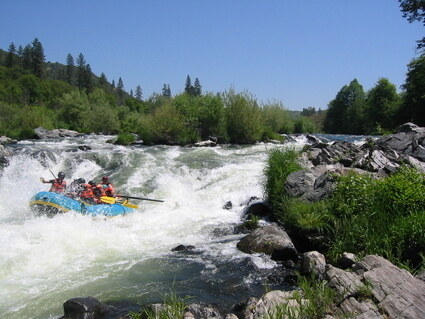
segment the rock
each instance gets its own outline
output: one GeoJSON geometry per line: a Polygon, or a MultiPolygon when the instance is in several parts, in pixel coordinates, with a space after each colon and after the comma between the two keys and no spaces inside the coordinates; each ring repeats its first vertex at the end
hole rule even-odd
{"type": "Polygon", "coordinates": [[[233,205],[231,201],[227,201],[223,206],[223,209],[227,210],[231,210],[233,207],[233,205]]]}
{"type": "Polygon", "coordinates": [[[111,307],[104,304],[95,298],[91,297],[84,298],[75,298],[67,300],[63,305],[64,309],[64,316],[60,319],[103,319],[107,313],[111,310],[111,307]]]}
{"type": "Polygon", "coordinates": [[[264,253],[270,255],[272,259],[282,261],[292,259],[292,260],[297,259],[297,250],[286,232],[275,223],[270,224],[270,225],[256,229],[251,233],[244,237],[238,242],[237,247],[242,251],[246,253],[264,253]]]}
{"type": "Polygon", "coordinates": [[[344,252],[341,257],[339,261],[340,266],[344,269],[351,268],[353,267],[357,260],[357,259],[356,255],[352,254],[353,253],[344,252]]]}
{"type": "Polygon", "coordinates": [[[385,319],[379,312],[378,308],[373,302],[369,300],[363,301],[359,301],[353,297],[350,297],[342,301],[339,307],[344,317],[346,316],[350,318],[363,319],[385,319]]]}
{"type": "Polygon", "coordinates": [[[387,260],[379,256],[371,255],[364,258],[356,265],[356,269],[361,269],[365,271],[363,275],[364,279],[372,286],[372,292],[374,297],[378,303],[378,307],[384,311],[390,319],[395,318],[399,319],[406,318],[425,318],[425,282],[412,276],[408,271],[401,269],[395,266],[387,260]]]}
{"type": "Polygon", "coordinates": [[[0,144],[6,146],[4,145],[12,144],[16,144],[17,142],[18,141],[5,136],[1,136],[0,139],[0,144]]]}
{"type": "Polygon", "coordinates": [[[261,202],[256,202],[252,204],[251,204],[244,210],[244,214],[247,216],[256,216],[263,217],[270,216],[272,212],[272,210],[269,204],[268,203],[264,201],[259,201],[261,202]]]}
{"type": "Polygon", "coordinates": [[[340,269],[333,266],[327,263],[325,271],[325,277],[329,283],[330,287],[336,290],[344,299],[351,295],[355,295],[359,288],[363,287],[364,285],[361,280],[361,279],[357,274],[340,269]]]}
{"type": "Polygon", "coordinates": [[[41,127],[37,127],[39,128],[34,129],[34,132],[37,137],[41,139],[53,138],[74,137],[82,136],[85,135],[75,131],[63,129],[60,129],[48,130],[41,127]]]}
{"type": "Polygon", "coordinates": [[[301,268],[300,270],[302,274],[307,275],[314,275],[316,279],[322,280],[324,277],[326,264],[326,260],[323,254],[320,253],[316,251],[312,251],[302,254],[301,261],[301,268]]]}
{"type": "Polygon", "coordinates": [[[223,319],[223,316],[215,305],[208,304],[208,305],[195,304],[193,303],[194,304],[189,304],[186,308],[186,312],[191,314],[194,316],[191,318],[200,319],[223,319]]]}
{"type": "Polygon", "coordinates": [[[217,142],[215,142],[211,140],[208,140],[204,141],[198,142],[193,145],[196,147],[213,147],[217,146],[217,142]]]}
{"type": "Polygon", "coordinates": [[[425,270],[421,271],[418,275],[417,273],[416,277],[417,278],[425,282],[425,270]]]}
{"type": "Polygon", "coordinates": [[[195,246],[189,245],[179,245],[170,250],[172,251],[183,252],[190,252],[194,250],[195,248],[195,246]]]}
{"type": "Polygon", "coordinates": [[[225,317],[225,319],[240,319],[234,314],[227,314],[225,317]]]}
{"type": "Polygon", "coordinates": [[[9,162],[8,157],[12,155],[12,154],[8,148],[1,144],[0,145],[0,166],[6,166],[9,162]]]}
{"type": "Polygon", "coordinates": [[[425,128],[417,126],[416,124],[409,122],[399,126],[397,132],[399,133],[403,132],[410,133],[408,132],[421,133],[425,133],[425,128]]]}

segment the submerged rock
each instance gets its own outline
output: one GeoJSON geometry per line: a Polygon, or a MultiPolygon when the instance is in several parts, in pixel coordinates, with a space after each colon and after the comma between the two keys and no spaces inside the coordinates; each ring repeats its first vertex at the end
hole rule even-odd
{"type": "Polygon", "coordinates": [[[64,129],[60,129],[48,130],[41,127],[39,127],[33,130],[36,136],[40,139],[57,138],[70,137],[74,137],[83,136],[85,135],[76,131],[64,129]]]}

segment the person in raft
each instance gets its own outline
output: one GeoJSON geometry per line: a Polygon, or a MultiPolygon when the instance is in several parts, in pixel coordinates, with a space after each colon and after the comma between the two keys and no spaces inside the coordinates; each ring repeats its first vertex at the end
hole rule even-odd
{"type": "Polygon", "coordinates": [[[84,183],[82,184],[81,185],[82,189],[79,195],[82,200],[87,203],[93,205],[97,204],[93,190],[92,186],[88,183],[84,183]]]}
{"type": "Polygon", "coordinates": [[[93,181],[89,181],[88,184],[91,186],[96,203],[101,204],[99,203],[103,203],[100,198],[103,196],[103,192],[104,193],[101,185],[95,185],[97,184],[93,181]]]}
{"type": "Polygon", "coordinates": [[[115,191],[113,186],[110,182],[108,177],[106,176],[105,175],[102,179],[101,183],[99,185],[102,191],[102,196],[106,196],[113,197],[115,196],[115,191]]]}
{"type": "Polygon", "coordinates": [[[63,193],[66,188],[66,181],[64,180],[65,176],[66,175],[62,172],[59,172],[57,178],[50,180],[45,180],[42,176],[40,179],[42,183],[48,183],[52,184],[50,190],[48,191],[58,193],[63,193]]]}

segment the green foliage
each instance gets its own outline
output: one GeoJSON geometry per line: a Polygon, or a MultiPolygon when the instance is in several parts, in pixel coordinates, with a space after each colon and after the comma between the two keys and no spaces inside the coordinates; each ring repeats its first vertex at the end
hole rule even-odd
{"type": "Polygon", "coordinates": [[[361,134],[364,132],[363,125],[363,115],[365,106],[366,96],[363,88],[355,78],[348,86],[346,85],[338,92],[334,100],[329,103],[329,107],[325,117],[324,126],[325,131],[329,133],[356,134],[361,134]]]}
{"type": "Polygon", "coordinates": [[[403,96],[403,101],[399,116],[400,116],[402,122],[410,121],[420,126],[425,126],[425,52],[421,56],[409,62],[406,82],[403,87],[405,89],[405,93],[403,96]]]}
{"type": "Polygon", "coordinates": [[[287,228],[295,228],[307,232],[318,232],[323,233],[326,228],[327,230],[333,217],[329,210],[328,203],[325,201],[312,203],[296,198],[287,198],[285,202],[280,205],[285,209],[281,209],[278,214],[279,219],[287,228]]]}
{"type": "Polygon", "coordinates": [[[135,141],[135,137],[133,134],[126,132],[120,132],[118,135],[117,139],[115,142],[115,144],[124,145],[129,145],[135,141]]]}
{"type": "Polygon", "coordinates": [[[275,148],[270,151],[265,169],[266,182],[264,186],[266,195],[270,203],[274,209],[278,210],[287,198],[284,191],[284,187],[286,179],[290,173],[300,170],[301,168],[297,161],[298,152],[292,149],[284,150],[275,148]]]}
{"type": "Polygon", "coordinates": [[[264,124],[261,110],[253,96],[247,93],[235,93],[234,90],[229,90],[223,94],[223,98],[226,109],[227,127],[227,132],[231,143],[250,144],[261,140],[264,130],[264,124]]]}
{"type": "Polygon", "coordinates": [[[274,103],[270,104],[267,104],[262,107],[262,111],[265,127],[266,125],[266,130],[272,133],[293,133],[293,128],[294,124],[289,114],[283,107],[282,103],[274,103]]]}
{"type": "Polygon", "coordinates": [[[317,129],[315,124],[310,118],[302,116],[295,121],[294,128],[294,133],[312,133],[317,132],[317,129]]]}
{"type": "Polygon", "coordinates": [[[170,319],[183,318],[185,311],[186,305],[186,301],[189,297],[182,298],[177,296],[175,292],[171,291],[163,296],[163,305],[159,309],[155,308],[147,307],[142,307],[141,312],[131,312],[128,316],[132,319],[170,319]]]}

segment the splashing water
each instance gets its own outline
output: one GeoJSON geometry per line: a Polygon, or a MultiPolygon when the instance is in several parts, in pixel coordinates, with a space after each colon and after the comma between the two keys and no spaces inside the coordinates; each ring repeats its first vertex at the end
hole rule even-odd
{"type": "Polygon", "coordinates": [[[161,295],[173,286],[177,293],[197,297],[199,301],[231,303],[237,301],[235,294],[248,294],[262,291],[261,282],[256,281],[254,269],[273,268],[275,264],[263,256],[249,256],[237,250],[236,243],[241,236],[231,232],[232,226],[240,222],[244,206],[252,195],[262,199],[263,172],[269,146],[262,144],[251,146],[222,146],[214,148],[193,148],[161,146],[147,147],[122,147],[106,143],[107,136],[43,141],[23,141],[15,146],[15,154],[0,174],[0,317],[4,319],[21,318],[56,318],[62,314],[62,303],[69,298],[93,296],[103,301],[126,301],[134,303],[159,301],[161,295]],[[140,208],[129,215],[113,217],[93,217],[71,212],[50,218],[35,216],[29,209],[28,203],[33,194],[48,189],[50,185],[39,183],[39,177],[52,178],[50,170],[56,174],[60,171],[65,172],[68,183],[79,177],[99,181],[101,176],[108,175],[117,190],[122,194],[165,200],[162,203],[139,201],[140,208]],[[181,254],[170,251],[180,244],[196,246],[192,254],[181,254]],[[223,207],[229,200],[234,207],[227,211],[223,207]],[[90,146],[91,150],[83,151],[78,148],[82,145],[90,146]]]}

